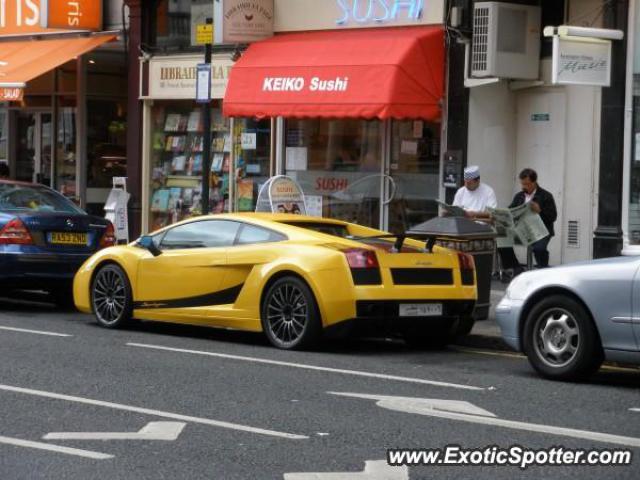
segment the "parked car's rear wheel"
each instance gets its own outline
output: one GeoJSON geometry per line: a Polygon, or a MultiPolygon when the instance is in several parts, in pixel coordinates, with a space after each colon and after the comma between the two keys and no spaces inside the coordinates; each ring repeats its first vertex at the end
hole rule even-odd
{"type": "Polygon", "coordinates": [[[546,378],[567,380],[585,378],[597,370],[602,362],[603,354],[598,335],[589,313],[582,304],[570,297],[563,295],[553,295],[538,302],[530,311],[524,327],[523,348],[533,368],[546,378]]]}
{"type": "Polygon", "coordinates": [[[309,347],[317,341],[322,331],[321,319],[315,298],[309,287],[299,278],[292,276],[286,276],[277,280],[270,286],[263,299],[261,318],[263,330],[271,343],[275,346],[282,349],[300,349],[309,347]]]}
{"type": "Polygon", "coordinates": [[[118,328],[124,326],[131,320],[133,309],[133,301],[130,283],[125,272],[118,266],[114,264],[109,264],[97,270],[91,286],[91,297],[93,310],[99,324],[108,328],[118,328]]]}

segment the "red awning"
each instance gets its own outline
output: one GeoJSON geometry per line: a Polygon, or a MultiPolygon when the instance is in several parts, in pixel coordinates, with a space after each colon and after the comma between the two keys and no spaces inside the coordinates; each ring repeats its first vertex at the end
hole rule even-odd
{"type": "Polygon", "coordinates": [[[284,34],[251,45],[232,69],[223,105],[224,115],[238,117],[294,117],[408,119],[436,120],[440,118],[444,78],[444,30],[440,27],[410,27],[405,28],[365,29],[284,34]]]}

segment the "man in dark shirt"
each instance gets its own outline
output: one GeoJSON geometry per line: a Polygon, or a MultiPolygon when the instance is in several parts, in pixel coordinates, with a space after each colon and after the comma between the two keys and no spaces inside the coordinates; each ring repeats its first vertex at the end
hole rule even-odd
{"type": "MultiPolygon", "coordinates": [[[[534,169],[524,168],[519,175],[522,191],[515,195],[509,208],[513,208],[528,203],[533,211],[539,214],[549,233],[546,237],[532,244],[531,246],[538,268],[545,268],[549,266],[549,253],[547,248],[551,238],[555,235],[554,228],[554,223],[557,218],[557,212],[555,202],[552,194],[548,191],[540,187],[537,182],[537,174],[534,169]]],[[[514,273],[519,273],[520,268],[512,248],[506,248],[499,251],[503,264],[503,268],[514,268],[514,273]]]]}

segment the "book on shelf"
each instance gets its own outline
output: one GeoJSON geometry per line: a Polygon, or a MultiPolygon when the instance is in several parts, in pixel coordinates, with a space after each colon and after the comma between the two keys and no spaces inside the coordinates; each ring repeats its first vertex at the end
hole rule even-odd
{"type": "Polygon", "coordinates": [[[223,166],[222,170],[223,172],[228,173],[230,172],[230,155],[224,154],[223,166]]]}
{"type": "Polygon", "coordinates": [[[211,171],[216,172],[221,172],[223,167],[224,158],[224,154],[220,153],[214,153],[211,166],[211,171]]]}
{"type": "Polygon", "coordinates": [[[192,156],[193,160],[192,172],[195,174],[196,173],[201,173],[202,171],[202,154],[196,154],[192,156]]]}
{"type": "Polygon", "coordinates": [[[186,166],[186,156],[184,155],[178,155],[173,158],[172,163],[172,170],[174,173],[184,171],[186,166]]]}
{"type": "Polygon", "coordinates": [[[194,190],[193,188],[184,188],[182,196],[184,204],[187,205],[191,205],[193,204],[194,190]]]}
{"type": "Polygon", "coordinates": [[[179,205],[181,199],[182,193],[182,187],[173,187],[168,190],[169,192],[168,209],[172,210],[176,209],[179,205]]]}
{"type": "Polygon", "coordinates": [[[169,152],[170,151],[172,150],[173,146],[174,138],[177,138],[172,136],[167,136],[166,138],[165,147],[165,151],[169,152]]]}
{"type": "Polygon", "coordinates": [[[224,137],[217,137],[212,140],[212,148],[214,152],[223,152],[224,150],[224,137]]]}
{"type": "Polygon", "coordinates": [[[166,212],[168,208],[170,192],[169,189],[159,189],[154,192],[152,197],[151,206],[151,210],[157,212],[166,212]]]}
{"type": "Polygon", "coordinates": [[[183,132],[187,131],[189,116],[185,114],[186,115],[180,115],[179,118],[178,126],[177,130],[181,132],[183,132]]]}
{"type": "Polygon", "coordinates": [[[178,131],[180,122],[181,115],[176,113],[167,114],[165,122],[164,130],[168,132],[174,132],[178,131]]]}
{"type": "Polygon", "coordinates": [[[155,132],[153,136],[153,149],[156,150],[163,150],[165,147],[165,138],[163,133],[161,132],[155,132]]]}
{"type": "Polygon", "coordinates": [[[201,116],[201,110],[193,110],[189,115],[187,127],[187,131],[192,132],[197,132],[202,131],[201,116]]]}
{"type": "Polygon", "coordinates": [[[254,186],[254,182],[250,179],[241,179],[237,181],[238,194],[238,210],[243,211],[249,211],[253,210],[254,186]]]}
{"type": "Polygon", "coordinates": [[[190,148],[192,152],[202,152],[203,148],[203,137],[199,135],[196,135],[192,138],[190,148]]]}

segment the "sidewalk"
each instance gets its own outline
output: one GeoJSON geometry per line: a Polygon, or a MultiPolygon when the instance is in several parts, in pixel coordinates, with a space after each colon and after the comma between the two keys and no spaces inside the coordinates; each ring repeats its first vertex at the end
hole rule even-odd
{"type": "Polygon", "coordinates": [[[472,331],[468,336],[457,341],[456,344],[471,347],[496,349],[497,350],[512,350],[502,341],[500,329],[495,320],[495,308],[504,294],[508,285],[496,280],[492,280],[491,291],[491,306],[488,320],[478,321],[476,322],[472,331]]]}

